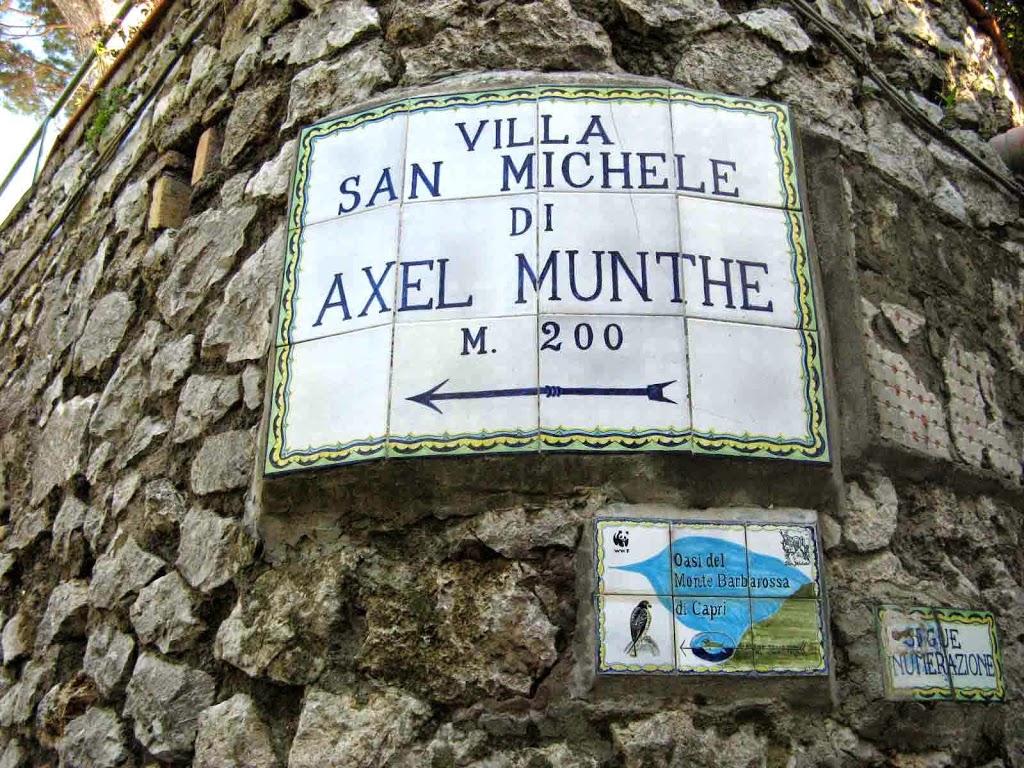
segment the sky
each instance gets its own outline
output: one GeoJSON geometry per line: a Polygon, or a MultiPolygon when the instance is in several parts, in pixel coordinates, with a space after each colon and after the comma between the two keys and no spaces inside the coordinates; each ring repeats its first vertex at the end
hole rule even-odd
{"type": "MultiPolygon", "coordinates": [[[[0,182],[6,176],[15,161],[24,149],[40,123],[39,119],[16,114],[0,109],[0,182]]],[[[25,162],[21,173],[12,181],[10,186],[0,197],[0,221],[4,218],[30,184],[35,161],[34,157],[25,162]]]]}

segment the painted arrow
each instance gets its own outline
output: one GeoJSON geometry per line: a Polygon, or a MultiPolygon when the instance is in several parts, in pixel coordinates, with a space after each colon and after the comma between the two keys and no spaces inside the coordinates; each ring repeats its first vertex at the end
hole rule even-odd
{"type": "Polygon", "coordinates": [[[441,400],[457,400],[533,396],[542,395],[549,398],[565,396],[641,396],[657,402],[676,403],[664,395],[664,389],[676,380],[632,388],[600,387],[571,387],[549,386],[458,392],[438,392],[450,380],[446,379],[431,389],[417,395],[411,396],[406,399],[432,409],[439,413],[443,413],[434,402],[441,400]]]}

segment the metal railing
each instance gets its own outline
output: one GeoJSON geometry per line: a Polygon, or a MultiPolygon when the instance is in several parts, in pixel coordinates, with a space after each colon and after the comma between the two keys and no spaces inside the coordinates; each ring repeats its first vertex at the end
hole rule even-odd
{"type": "Polygon", "coordinates": [[[35,188],[47,157],[58,135],[68,123],[69,115],[66,108],[75,96],[83,87],[92,89],[112,62],[115,54],[126,46],[153,8],[153,0],[127,0],[118,11],[115,21],[108,29],[106,39],[91,50],[57,100],[49,110],[33,136],[0,183],[0,221],[4,220],[25,195],[31,193],[35,188]],[[34,155],[34,161],[30,178],[27,171],[34,155]]]}

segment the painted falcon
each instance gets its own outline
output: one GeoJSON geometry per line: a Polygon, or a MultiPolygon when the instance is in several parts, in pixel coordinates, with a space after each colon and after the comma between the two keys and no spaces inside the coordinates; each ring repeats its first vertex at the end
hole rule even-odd
{"type": "Polygon", "coordinates": [[[630,624],[631,642],[626,650],[629,655],[635,658],[637,655],[637,647],[639,643],[645,636],[651,624],[652,619],[651,606],[648,601],[643,600],[633,609],[630,619],[630,624]]]}

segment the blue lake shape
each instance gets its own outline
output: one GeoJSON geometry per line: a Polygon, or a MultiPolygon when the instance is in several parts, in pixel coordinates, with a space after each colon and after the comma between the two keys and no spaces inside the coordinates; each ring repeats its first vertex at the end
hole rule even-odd
{"type": "Polygon", "coordinates": [[[697,536],[682,538],[649,559],[635,563],[614,567],[641,575],[651,584],[652,592],[682,625],[698,633],[712,633],[720,643],[722,634],[730,638],[736,645],[753,623],[759,623],[771,617],[782,607],[785,599],[811,581],[805,574],[776,557],[753,551],[730,541],[697,536]],[[766,589],[755,589],[750,592],[745,588],[710,588],[694,594],[693,590],[676,591],[676,599],[685,599],[688,603],[688,614],[681,616],[675,613],[672,596],[672,557],[677,554],[683,557],[705,557],[709,552],[724,555],[724,567],[705,568],[700,571],[716,576],[720,573],[737,580],[748,575],[748,568],[758,578],[788,579],[788,589],[777,586],[766,589]],[[710,616],[692,612],[693,602],[704,604],[725,602],[733,610],[727,610],[724,615],[710,616]],[[774,599],[755,599],[748,610],[736,610],[737,604],[736,598],[746,598],[749,594],[769,596],[774,599]],[[725,599],[716,601],[716,596],[725,599]]]}

